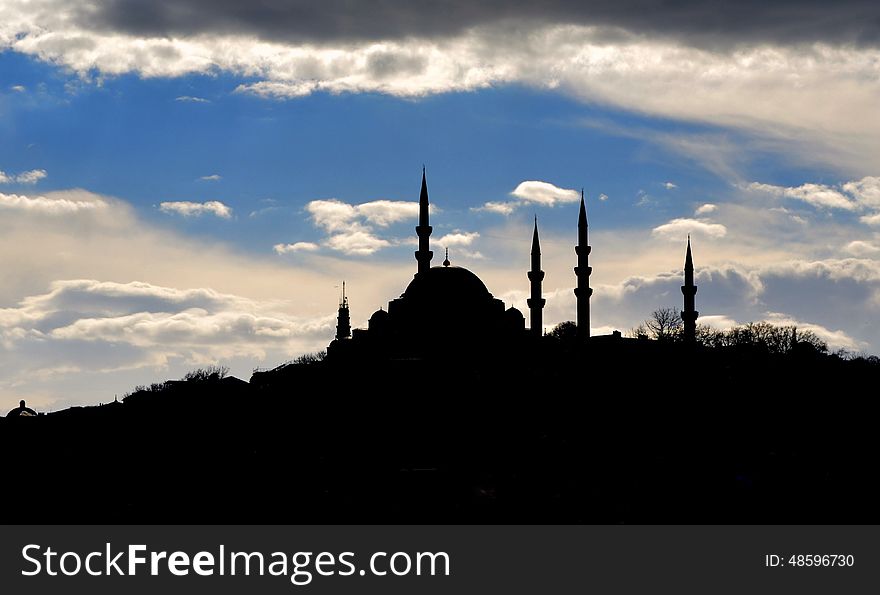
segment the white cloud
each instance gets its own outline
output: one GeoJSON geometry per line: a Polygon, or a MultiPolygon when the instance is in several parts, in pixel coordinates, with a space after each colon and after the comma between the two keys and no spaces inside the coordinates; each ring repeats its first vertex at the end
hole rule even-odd
{"type": "Polygon", "coordinates": [[[6,209],[23,211],[48,215],[61,215],[104,208],[108,205],[102,198],[88,193],[70,192],[49,193],[45,196],[31,196],[0,193],[0,209],[6,209]]]}
{"type": "Polygon", "coordinates": [[[717,205],[711,203],[707,203],[702,205],[695,210],[695,216],[707,215],[712,213],[717,210],[717,205]]]}
{"type": "MultiPolygon", "coordinates": [[[[356,204],[351,204],[335,199],[310,200],[305,209],[310,215],[314,224],[329,234],[323,243],[331,249],[354,255],[368,255],[395,243],[377,236],[372,226],[385,227],[402,221],[417,219],[419,212],[418,202],[379,200],[356,204]]],[[[432,205],[431,212],[436,212],[436,208],[432,205]]]]}
{"type": "Polygon", "coordinates": [[[232,214],[231,208],[219,201],[208,201],[201,203],[186,201],[160,202],[160,210],[167,213],[175,213],[185,217],[196,216],[200,216],[204,214],[211,214],[221,218],[227,219],[231,218],[232,214]]]}
{"type": "Polygon", "coordinates": [[[598,200],[603,202],[608,200],[608,195],[603,193],[600,193],[598,197],[598,200]]]}
{"type": "MultiPolygon", "coordinates": [[[[25,297],[16,307],[0,309],[0,337],[4,350],[52,358],[52,367],[82,373],[87,370],[110,372],[123,369],[151,368],[175,360],[202,362],[241,357],[260,358],[294,346],[297,341],[311,337],[322,338],[330,334],[333,318],[331,314],[316,318],[295,317],[278,310],[278,302],[254,300],[205,288],[185,289],[158,286],[142,282],[124,283],[79,279],[53,282],[49,292],[25,297]]],[[[25,365],[25,373],[45,364],[49,361],[35,361],[25,365]]]]}
{"type": "Polygon", "coordinates": [[[580,198],[580,194],[577,190],[560,188],[550,183],[541,181],[522,181],[510,194],[524,203],[533,203],[551,207],[555,206],[558,203],[566,203],[577,202],[580,198]]]}
{"type": "Polygon", "coordinates": [[[201,103],[210,103],[210,100],[201,97],[191,96],[179,96],[174,99],[178,102],[201,103]]]}
{"type": "Polygon", "coordinates": [[[860,240],[856,240],[850,242],[843,247],[845,251],[857,257],[865,257],[874,255],[880,253],[880,247],[872,243],[860,240]]]}
{"type": "Polygon", "coordinates": [[[437,244],[443,247],[466,246],[470,246],[481,235],[477,232],[468,232],[456,231],[444,235],[436,240],[436,244],[437,244]]]}
{"type": "MultiPolygon", "coordinates": [[[[813,183],[808,183],[795,187],[784,187],[754,182],[745,187],[749,191],[765,193],[775,197],[799,200],[818,208],[837,209],[853,212],[860,212],[869,211],[864,215],[860,216],[860,221],[868,225],[880,225],[880,177],[867,176],[861,179],[838,184],[833,186],[813,183]]],[[[792,215],[792,219],[804,223],[804,219],[797,215],[792,215]]]]}
{"type": "Polygon", "coordinates": [[[507,215],[511,214],[519,205],[519,203],[513,202],[493,202],[489,201],[480,207],[472,207],[471,211],[483,211],[507,215]]]}
{"type": "Polygon", "coordinates": [[[369,255],[383,248],[390,246],[391,242],[375,236],[369,229],[354,225],[350,229],[343,232],[333,234],[326,239],[326,245],[330,248],[347,254],[358,255],[369,255]]]}
{"type": "Polygon", "coordinates": [[[357,213],[365,218],[367,222],[384,227],[388,225],[409,219],[416,219],[419,214],[419,204],[416,202],[412,202],[381,200],[377,200],[356,205],[357,213]]]}
{"type": "Polygon", "coordinates": [[[663,184],[663,186],[668,190],[670,190],[678,188],[677,184],[676,184],[672,182],[668,181],[663,184]]]}
{"type": "Polygon", "coordinates": [[[0,184],[10,184],[15,183],[32,185],[47,177],[47,173],[46,170],[40,169],[35,169],[13,175],[7,174],[0,169],[0,184]]]}
{"type": "Polygon", "coordinates": [[[880,226],[880,212],[871,215],[867,215],[860,217],[860,221],[868,225],[876,226],[880,226]]]}
{"type": "Polygon", "coordinates": [[[222,179],[222,176],[218,174],[210,174],[212,175],[201,176],[198,180],[205,181],[218,181],[222,179]]]}
{"type": "Polygon", "coordinates": [[[321,227],[330,232],[345,229],[351,221],[357,217],[358,213],[357,208],[354,206],[335,199],[327,200],[314,200],[308,203],[305,208],[310,215],[317,226],[321,227]]]}
{"type": "Polygon", "coordinates": [[[727,233],[727,229],[724,225],[703,220],[684,218],[678,218],[656,227],[652,230],[652,234],[658,237],[669,240],[680,241],[684,239],[688,234],[697,235],[713,238],[719,238],[724,237],[727,233]]]}
{"type": "Polygon", "coordinates": [[[865,206],[880,209],[880,177],[875,177],[869,176],[857,181],[853,181],[842,184],[841,188],[852,196],[856,201],[865,206]]]}
{"type": "Polygon", "coordinates": [[[284,254],[296,252],[312,252],[316,251],[320,248],[319,245],[311,242],[305,242],[301,241],[291,244],[276,244],[273,248],[276,253],[280,254],[284,254]]]}
{"type": "Polygon", "coordinates": [[[23,93],[26,91],[26,87],[22,85],[13,85],[11,86],[10,87],[10,91],[11,90],[18,93],[23,93]]]}
{"type": "Polygon", "coordinates": [[[518,207],[529,204],[533,204],[548,207],[553,207],[558,204],[576,202],[580,199],[580,193],[576,190],[560,188],[548,182],[532,180],[522,181],[510,194],[517,200],[505,202],[491,201],[479,207],[472,208],[473,211],[484,211],[507,215],[511,214],[518,207]]]}
{"type": "Polygon", "coordinates": [[[821,184],[807,183],[797,187],[784,187],[754,182],[748,185],[747,189],[751,191],[762,192],[778,197],[799,200],[819,208],[840,209],[852,211],[858,209],[858,204],[841,192],[831,187],[821,184]]]}

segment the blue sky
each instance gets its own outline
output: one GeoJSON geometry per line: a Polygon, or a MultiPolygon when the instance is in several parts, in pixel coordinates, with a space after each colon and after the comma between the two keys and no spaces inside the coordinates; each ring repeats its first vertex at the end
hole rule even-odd
{"type": "MultiPolygon", "coordinates": [[[[0,410],[23,399],[45,408],[107,400],[139,384],[177,377],[197,366],[220,362],[240,376],[325,346],[331,337],[339,281],[348,279],[355,325],[402,291],[415,268],[412,241],[421,166],[427,166],[436,256],[448,245],[453,261],[480,273],[496,296],[524,310],[531,217],[539,218],[545,264],[546,326],[574,317],[573,247],[579,191],[585,190],[591,225],[594,332],[631,329],[659,306],[680,306],[680,268],[688,232],[694,240],[701,321],[719,327],[761,319],[811,329],[837,349],[880,352],[880,141],[880,52],[870,43],[852,43],[865,33],[856,22],[825,30],[806,19],[796,28],[731,22],[711,41],[699,34],[701,16],[685,11],[657,25],[598,9],[594,18],[562,2],[552,22],[513,9],[504,21],[490,12],[413,36],[380,25],[366,38],[347,29],[335,4],[308,30],[282,34],[254,13],[199,23],[164,18],[160,2],[136,25],[99,1],[95,20],[82,18],[81,2],[13,2],[0,7],[0,244],[5,254],[0,291],[0,410]]],[[[203,15],[199,0],[182,3],[203,15]]]]}

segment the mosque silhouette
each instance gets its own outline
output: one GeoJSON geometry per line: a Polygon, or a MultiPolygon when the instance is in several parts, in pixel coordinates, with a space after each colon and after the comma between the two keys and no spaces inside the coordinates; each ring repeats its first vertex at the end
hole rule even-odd
{"type": "Polygon", "coordinates": [[[791,337],[785,349],[774,351],[757,342],[713,346],[697,340],[694,265],[688,238],[684,267],[682,333],[673,340],[590,335],[590,253],[586,207],[581,197],[576,251],[576,322],[544,335],[541,254],[537,221],[532,235],[528,329],[523,314],[496,299],[477,275],[448,261],[432,268],[427,182],[422,174],[416,274],[402,295],[371,315],[366,329],[352,329],[348,298],[343,291],[335,334],[325,357],[302,358],[267,371],[254,371],[249,382],[206,371],[136,389],[118,401],[45,413],[21,405],[0,419],[0,449],[8,455],[9,489],[0,490],[0,522],[90,523],[880,523],[875,406],[864,389],[877,383],[880,359],[842,358],[791,337]]]}
{"type": "MultiPolygon", "coordinates": [[[[389,302],[387,309],[379,309],[370,316],[367,329],[352,329],[349,302],[343,282],[343,294],[338,308],[336,334],[327,351],[328,357],[334,359],[391,357],[438,356],[454,348],[459,356],[517,349],[543,335],[543,310],[546,304],[542,291],[541,250],[536,216],[531,247],[531,269],[526,273],[531,286],[528,301],[530,325],[526,330],[524,314],[514,307],[505,308],[504,303],[491,294],[482,280],[469,269],[451,265],[447,254],[441,266],[431,266],[433,254],[428,243],[433,230],[429,220],[429,201],[426,174],[423,168],[419,200],[418,249],[415,253],[417,268],[414,278],[400,297],[389,302]]],[[[588,218],[582,191],[578,219],[577,265],[574,269],[578,339],[590,339],[590,301],[593,291],[589,283],[592,268],[589,264],[588,218]]],[[[694,343],[698,313],[695,308],[694,269],[690,241],[688,236],[684,272],[684,306],[681,312],[683,323],[683,341],[694,343]]],[[[619,331],[611,337],[621,338],[619,331]]]]}

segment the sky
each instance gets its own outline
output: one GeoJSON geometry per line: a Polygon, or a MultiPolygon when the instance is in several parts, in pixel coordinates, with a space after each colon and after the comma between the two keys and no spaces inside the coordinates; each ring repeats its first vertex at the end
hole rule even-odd
{"type": "Polygon", "coordinates": [[[113,400],[140,385],[176,378],[202,365],[225,365],[239,378],[325,347],[332,340],[341,282],[345,280],[355,327],[404,290],[415,271],[417,200],[424,165],[432,204],[434,265],[448,247],[451,262],[477,272],[494,295],[526,313],[531,228],[537,215],[543,255],[546,328],[576,316],[573,289],[578,201],[583,188],[590,224],[593,333],[632,329],[659,307],[680,307],[685,243],[692,238],[701,322],[720,328],[760,320],[812,330],[834,349],[880,354],[880,6],[875,2],[568,1],[522,2],[411,1],[199,0],[0,0],[0,412],[21,400],[42,411],[113,400]]]}

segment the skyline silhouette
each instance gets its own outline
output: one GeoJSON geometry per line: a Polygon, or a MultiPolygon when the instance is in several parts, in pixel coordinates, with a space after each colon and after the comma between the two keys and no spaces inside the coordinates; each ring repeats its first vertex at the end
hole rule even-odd
{"type": "MultiPolygon", "coordinates": [[[[561,323],[544,335],[542,325],[527,327],[523,313],[494,298],[478,275],[449,261],[431,268],[429,197],[423,169],[415,271],[405,293],[371,315],[367,329],[352,328],[346,282],[342,282],[335,335],[326,350],[238,379],[219,366],[192,371],[182,379],[137,387],[121,400],[47,413],[21,405],[0,419],[0,447],[10,451],[25,444],[34,463],[18,469],[18,488],[0,495],[0,509],[13,512],[15,501],[27,501],[48,522],[267,522],[684,523],[875,522],[880,482],[870,471],[880,452],[872,433],[871,402],[861,392],[880,377],[880,357],[842,358],[812,332],[760,323],[721,332],[697,323],[694,257],[687,237],[681,277],[682,308],[657,308],[643,324],[627,333],[589,334],[588,318],[561,323]],[[78,485],[62,507],[53,505],[58,485],[78,485]],[[668,390],[670,374],[677,376],[677,391],[668,390]]],[[[577,225],[578,313],[590,313],[589,251],[584,200],[580,201],[577,225]]],[[[530,305],[533,313],[543,310],[541,243],[536,218],[531,240],[530,305]]]]}
{"type": "Polygon", "coordinates": [[[351,326],[364,328],[375,309],[405,290],[414,251],[434,251],[432,266],[441,263],[448,247],[451,264],[477,272],[494,296],[530,318],[531,287],[522,280],[531,256],[521,247],[539,217],[544,332],[578,316],[571,268],[597,266],[589,280],[592,334],[634,328],[655,308],[682,308],[679,249],[688,233],[694,241],[700,322],[721,329],[758,321],[813,331],[835,351],[880,353],[880,238],[880,126],[872,108],[880,97],[870,8],[837,3],[804,11],[795,3],[708,14],[688,1],[669,7],[558,3],[547,13],[520,5],[455,11],[392,0],[370,14],[337,4],[303,9],[298,19],[258,4],[245,15],[228,4],[184,0],[172,15],[161,3],[131,15],[78,1],[44,0],[39,11],[26,2],[3,5],[0,51],[0,215],[0,346],[0,410],[11,410],[21,398],[42,411],[89,403],[161,377],[175,378],[212,361],[240,376],[322,348],[333,333],[339,280],[349,282],[351,326]],[[424,164],[431,166],[432,231],[428,248],[417,246],[418,198],[409,175],[424,164]],[[590,218],[587,263],[576,263],[571,213],[583,194],[590,218]]]}
{"type": "Polygon", "coordinates": [[[880,6],[854,0],[831,3],[773,3],[626,2],[458,3],[388,0],[366,10],[352,2],[236,2],[43,0],[0,3],[0,448],[11,458],[12,488],[0,491],[0,517],[64,523],[876,523],[880,490],[871,389],[880,376],[880,279],[880,35],[880,6]]]}

